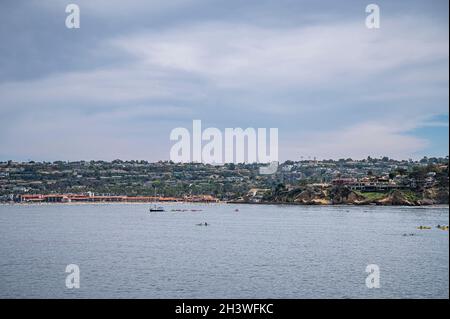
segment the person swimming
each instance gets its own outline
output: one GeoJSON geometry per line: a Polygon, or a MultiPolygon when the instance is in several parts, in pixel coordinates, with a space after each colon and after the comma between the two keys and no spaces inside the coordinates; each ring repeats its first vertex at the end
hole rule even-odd
{"type": "Polygon", "coordinates": [[[199,226],[206,226],[210,225],[206,222],[197,224],[195,225],[199,226]]]}

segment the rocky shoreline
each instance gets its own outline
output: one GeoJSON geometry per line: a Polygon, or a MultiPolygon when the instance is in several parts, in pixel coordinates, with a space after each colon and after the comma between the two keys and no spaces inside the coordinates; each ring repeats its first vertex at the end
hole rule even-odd
{"type": "Polygon", "coordinates": [[[385,193],[363,193],[354,191],[347,187],[340,187],[324,188],[308,186],[287,191],[279,191],[256,202],[250,198],[243,198],[239,200],[228,201],[228,203],[269,204],[284,204],[307,205],[366,205],[389,206],[418,206],[445,205],[449,205],[449,193],[448,189],[430,189],[419,191],[409,191],[395,190],[385,193]]]}

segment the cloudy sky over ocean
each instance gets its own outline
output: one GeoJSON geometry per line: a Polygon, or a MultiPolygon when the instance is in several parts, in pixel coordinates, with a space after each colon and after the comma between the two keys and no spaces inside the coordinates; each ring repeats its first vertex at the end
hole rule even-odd
{"type": "Polygon", "coordinates": [[[171,129],[178,127],[192,128],[192,119],[200,119],[204,128],[249,127],[277,127],[279,131],[279,154],[281,160],[307,158],[358,158],[386,156],[402,159],[448,155],[449,105],[449,66],[448,1],[373,1],[381,7],[381,29],[367,29],[365,8],[371,1],[230,0],[224,1],[200,0],[143,1],[93,0],[62,1],[40,0],[3,0],[0,12],[0,160],[142,159],[152,161],[169,159],[171,129]],[[77,3],[81,11],[81,29],[67,29],[65,8],[68,3],[77,3]]]}

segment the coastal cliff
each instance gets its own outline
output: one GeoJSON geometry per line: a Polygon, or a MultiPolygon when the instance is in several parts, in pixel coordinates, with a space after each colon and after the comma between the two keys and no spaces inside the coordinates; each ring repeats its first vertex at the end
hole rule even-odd
{"type": "Polygon", "coordinates": [[[279,189],[272,193],[268,193],[260,200],[256,202],[249,197],[245,197],[240,200],[232,201],[236,203],[287,204],[312,205],[369,205],[392,206],[415,206],[449,204],[449,189],[433,188],[413,191],[409,190],[394,190],[383,193],[370,192],[364,193],[353,190],[346,186],[334,186],[330,187],[310,186],[305,186],[289,190],[283,189],[279,189]]]}

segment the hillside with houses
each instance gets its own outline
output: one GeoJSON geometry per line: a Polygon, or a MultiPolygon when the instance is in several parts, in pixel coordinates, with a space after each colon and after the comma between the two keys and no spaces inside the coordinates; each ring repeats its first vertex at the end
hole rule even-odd
{"type": "Polygon", "coordinates": [[[417,205],[448,204],[449,191],[448,158],[424,158],[420,160],[396,160],[385,157],[379,158],[368,158],[361,160],[346,159],[332,160],[314,160],[287,161],[280,164],[276,173],[268,175],[260,174],[259,169],[263,164],[235,164],[213,165],[197,163],[175,163],[168,161],[152,163],[144,161],[127,161],[117,160],[110,162],[101,161],[53,162],[0,162],[0,200],[4,202],[45,201],[150,201],[154,200],[193,201],[203,198],[207,201],[225,201],[247,203],[337,204],[417,205]]]}

